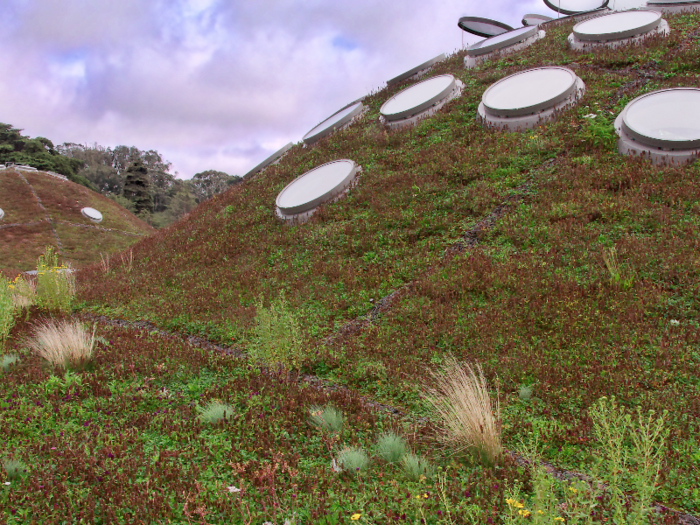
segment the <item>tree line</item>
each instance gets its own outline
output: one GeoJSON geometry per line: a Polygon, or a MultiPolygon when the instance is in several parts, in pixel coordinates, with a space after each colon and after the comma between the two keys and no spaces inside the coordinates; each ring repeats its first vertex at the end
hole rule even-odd
{"type": "Polygon", "coordinates": [[[182,180],[170,173],[172,165],[157,150],[141,150],[134,146],[105,147],[95,144],[91,146],[72,143],[66,143],[56,146],[48,139],[41,137],[32,138],[21,135],[21,130],[0,122],[0,163],[26,164],[41,170],[53,171],[64,175],[74,182],[81,184],[112,199],[155,227],[164,227],[184,216],[200,203],[227,189],[241,180],[239,176],[232,176],[218,170],[206,170],[196,174],[191,180],[182,180]]]}

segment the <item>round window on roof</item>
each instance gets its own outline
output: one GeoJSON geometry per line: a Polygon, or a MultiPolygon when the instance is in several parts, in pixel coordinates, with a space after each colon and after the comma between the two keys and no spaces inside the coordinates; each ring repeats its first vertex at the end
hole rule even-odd
{"type": "Polygon", "coordinates": [[[637,42],[652,35],[669,33],[669,27],[659,11],[647,10],[629,10],[631,11],[614,12],[586,20],[576,24],[568,38],[570,48],[577,50],[584,50],[592,47],[605,46],[612,47],[637,42]]]}
{"type": "Polygon", "coordinates": [[[478,113],[482,121],[488,125],[512,131],[520,131],[535,127],[544,121],[552,118],[556,112],[574,104],[579,100],[585,89],[584,83],[572,70],[562,67],[541,67],[517,73],[504,78],[492,85],[484,92],[478,113]]]}
{"type": "Polygon", "coordinates": [[[340,110],[308,132],[303,138],[304,144],[311,145],[323,138],[342,128],[347,125],[364,110],[364,105],[360,102],[356,102],[340,110]]]}
{"type": "Polygon", "coordinates": [[[0,219],[1,221],[4,217],[5,213],[0,207],[0,219]]]}
{"type": "Polygon", "coordinates": [[[505,54],[521,50],[527,47],[536,41],[544,37],[547,34],[537,26],[526,26],[483,40],[472,45],[467,48],[464,63],[466,68],[471,68],[476,66],[492,57],[495,53],[505,54]]]}
{"type": "Polygon", "coordinates": [[[537,14],[527,14],[523,17],[522,22],[523,26],[536,26],[549,21],[553,20],[553,18],[548,16],[537,14]]]}
{"type": "Polygon", "coordinates": [[[615,126],[619,136],[618,147],[621,154],[636,155],[647,155],[654,163],[683,163],[697,158],[700,153],[700,89],[688,87],[662,90],[643,95],[630,102],[616,119],[615,126]]]}
{"type": "Polygon", "coordinates": [[[292,148],[293,144],[291,142],[281,148],[253,168],[243,176],[243,179],[248,179],[259,172],[271,165],[279,161],[286,152],[292,148]]]}
{"type": "Polygon", "coordinates": [[[92,221],[98,223],[102,221],[103,217],[101,213],[97,210],[90,207],[86,207],[81,209],[82,215],[92,221]]]}
{"type": "Polygon", "coordinates": [[[486,38],[494,36],[513,30],[512,27],[504,23],[494,20],[486,18],[469,16],[462,16],[458,22],[458,27],[464,31],[474,35],[486,38]]]}
{"type": "Polygon", "coordinates": [[[305,173],[288,184],[278,195],[276,201],[276,211],[279,218],[291,223],[304,223],[322,204],[335,201],[345,194],[356,178],[361,169],[354,161],[344,159],[331,162],[318,167],[305,173]]]}
{"type": "Polygon", "coordinates": [[[574,15],[604,8],[609,4],[609,0],[544,0],[545,5],[556,12],[566,15],[574,15]]]}
{"type": "Polygon", "coordinates": [[[435,113],[446,103],[460,94],[464,84],[452,75],[440,75],[417,83],[399,92],[386,101],[380,108],[381,120],[391,128],[401,127],[414,124],[421,118],[427,117],[435,113]]]}
{"type": "Polygon", "coordinates": [[[431,67],[445,59],[446,55],[443,53],[391,79],[387,81],[387,85],[389,86],[410,78],[418,78],[427,72],[431,67]]]}
{"type": "Polygon", "coordinates": [[[651,9],[658,10],[665,14],[670,14],[694,12],[700,11],[700,0],[690,0],[686,1],[670,0],[652,0],[647,2],[646,6],[651,9]]]}

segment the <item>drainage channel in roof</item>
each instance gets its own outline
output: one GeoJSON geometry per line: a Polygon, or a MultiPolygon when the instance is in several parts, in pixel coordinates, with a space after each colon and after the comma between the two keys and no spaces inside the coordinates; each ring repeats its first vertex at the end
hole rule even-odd
{"type": "Polygon", "coordinates": [[[662,17],[661,12],[650,10],[629,10],[631,11],[614,12],[590,19],[576,24],[568,38],[570,48],[578,51],[582,51],[599,47],[615,47],[640,42],[646,38],[657,34],[668,35],[670,31],[668,23],[662,17]]]}
{"type": "Polygon", "coordinates": [[[700,0],[690,0],[685,2],[676,0],[651,0],[646,3],[647,8],[660,11],[664,14],[673,14],[687,12],[695,12],[700,11],[700,0]]]}
{"type": "Polygon", "coordinates": [[[536,41],[544,37],[547,34],[536,26],[529,26],[520,28],[480,41],[467,48],[464,60],[465,68],[472,68],[489,59],[496,53],[505,54],[517,51],[529,46],[536,41]]]}
{"type": "Polygon", "coordinates": [[[250,178],[259,172],[263,170],[269,166],[274,164],[278,162],[287,151],[292,148],[293,144],[290,142],[257,165],[244,175],[242,179],[246,180],[250,178]]]}
{"type": "Polygon", "coordinates": [[[81,214],[93,222],[100,223],[103,219],[102,214],[97,210],[93,208],[89,207],[85,207],[81,209],[81,214]]]}
{"type": "Polygon", "coordinates": [[[660,90],[640,96],[629,103],[615,120],[615,127],[619,136],[618,147],[620,154],[633,155],[644,155],[656,164],[682,164],[700,156],[700,88],[685,87],[660,90]]]}
{"type": "Polygon", "coordinates": [[[347,106],[335,113],[330,117],[316,126],[303,137],[303,140],[306,145],[311,145],[338,130],[350,125],[353,120],[365,110],[365,106],[360,102],[356,102],[347,106]]]}
{"type": "Polygon", "coordinates": [[[508,76],[495,83],[485,91],[478,109],[479,117],[485,124],[510,131],[520,131],[536,127],[541,123],[554,117],[556,112],[575,104],[585,91],[585,84],[573,71],[567,68],[554,66],[531,69],[508,76]]]}
{"type": "Polygon", "coordinates": [[[543,23],[553,20],[552,17],[547,16],[538,14],[527,14],[523,17],[522,22],[523,26],[537,26],[543,23]]]}
{"type": "Polygon", "coordinates": [[[285,187],[278,195],[276,201],[276,213],[279,218],[289,223],[299,224],[307,221],[317,210],[322,204],[333,202],[341,197],[346,193],[361,171],[361,167],[351,160],[344,159],[327,163],[311,170],[298,177],[285,187]]]}
{"type": "Polygon", "coordinates": [[[419,119],[426,118],[437,112],[444,104],[460,95],[465,84],[450,74],[436,76],[417,83],[401,91],[386,101],[380,108],[380,121],[392,129],[399,128],[415,124],[419,119]]]}
{"type": "Polygon", "coordinates": [[[609,0],[544,0],[545,5],[554,11],[561,14],[568,15],[576,15],[604,8],[609,4],[609,0]]]}
{"type": "Polygon", "coordinates": [[[387,81],[387,87],[398,83],[404,80],[420,78],[436,64],[446,59],[446,55],[443,53],[415,67],[410,70],[387,81]]]}
{"type": "Polygon", "coordinates": [[[489,38],[513,30],[514,28],[504,23],[492,19],[469,16],[462,16],[458,22],[458,27],[464,31],[485,38],[489,38]]]}

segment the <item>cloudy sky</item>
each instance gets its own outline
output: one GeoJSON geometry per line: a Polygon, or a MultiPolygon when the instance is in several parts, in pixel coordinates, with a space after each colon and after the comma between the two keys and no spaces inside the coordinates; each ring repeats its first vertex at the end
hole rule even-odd
{"type": "MultiPolygon", "coordinates": [[[[440,53],[450,53],[479,39],[463,33],[456,25],[460,15],[493,17],[517,28],[524,13],[555,15],[539,0],[145,0],[3,0],[0,4],[0,122],[10,123],[31,136],[45,136],[55,143],[70,142],[115,146],[121,144],[159,150],[183,179],[209,168],[241,175],[287,142],[299,142],[307,131],[349,102],[383,86],[385,81],[440,53]]],[[[639,3],[639,0],[616,0],[618,5],[639,3]]]]}

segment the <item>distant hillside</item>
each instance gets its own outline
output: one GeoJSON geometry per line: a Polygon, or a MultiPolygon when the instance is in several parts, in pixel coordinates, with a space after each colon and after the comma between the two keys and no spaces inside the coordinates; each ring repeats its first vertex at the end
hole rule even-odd
{"type": "Polygon", "coordinates": [[[100,261],[100,253],[106,255],[126,248],[153,232],[153,228],[111,200],[76,183],[42,172],[8,169],[0,171],[0,208],[6,213],[0,223],[0,268],[26,271],[35,268],[37,258],[48,245],[57,247],[63,259],[70,262],[76,267],[100,261]],[[83,207],[93,207],[102,213],[103,221],[96,225],[80,213],[83,207]]]}

